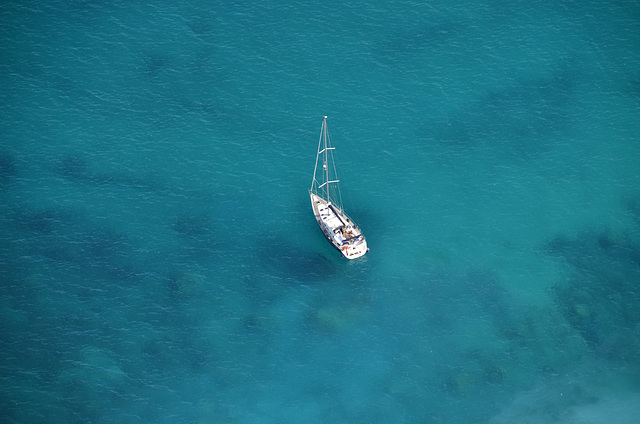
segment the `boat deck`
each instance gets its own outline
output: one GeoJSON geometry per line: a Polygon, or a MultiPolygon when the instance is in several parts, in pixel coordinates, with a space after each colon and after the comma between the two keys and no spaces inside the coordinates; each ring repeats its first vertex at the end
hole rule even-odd
{"type": "Polygon", "coordinates": [[[331,243],[336,248],[346,257],[350,259],[362,256],[368,251],[366,242],[364,239],[360,230],[349,218],[323,199],[312,193],[311,196],[313,210],[319,225],[325,236],[331,243]]]}
{"type": "Polygon", "coordinates": [[[317,200],[318,213],[321,219],[327,226],[333,230],[340,228],[343,224],[342,222],[335,213],[329,206],[328,204],[317,200]]]}

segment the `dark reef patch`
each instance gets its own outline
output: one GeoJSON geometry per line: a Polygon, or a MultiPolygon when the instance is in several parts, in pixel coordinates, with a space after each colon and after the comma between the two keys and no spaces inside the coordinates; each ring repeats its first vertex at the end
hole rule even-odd
{"type": "Polygon", "coordinates": [[[66,225],[74,219],[72,213],[66,210],[44,209],[45,210],[25,211],[21,211],[15,214],[13,218],[17,227],[23,231],[33,234],[45,235],[53,233],[56,230],[66,225]]]}
{"type": "Polygon", "coordinates": [[[168,70],[171,62],[166,56],[159,54],[149,54],[143,58],[143,62],[142,66],[144,75],[150,78],[156,78],[160,76],[168,70]]]}
{"type": "Polygon", "coordinates": [[[221,246],[221,242],[215,234],[216,225],[212,216],[206,213],[195,213],[193,214],[181,214],[175,217],[171,223],[171,229],[181,238],[181,252],[187,256],[204,257],[212,256],[221,246]]]}
{"type": "Polygon", "coordinates": [[[130,264],[132,255],[131,245],[126,237],[110,228],[94,225],[85,221],[73,210],[52,208],[39,210],[23,208],[16,208],[10,219],[12,229],[17,232],[13,235],[15,248],[30,255],[38,255],[63,268],[71,267],[75,272],[97,279],[104,278],[111,280],[119,280],[132,281],[138,278],[139,274],[130,264]]]}
{"type": "Polygon", "coordinates": [[[198,15],[193,18],[189,20],[188,25],[194,35],[201,38],[206,39],[215,33],[216,26],[214,21],[212,17],[198,15]]]}
{"type": "Polygon", "coordinates": [[[514,323],[515,315],[509,306],[511,302],[508,292],[502,287],[502,283],[498,274],[490,269],[474,268],[465,271],[458,275],[436,272],[431,273],[425,272],[421,278],[427,281],[423,286],[424,291],[420,296],[430,301],[426,310],[427,315],[433,328],[441,326],[448,328],[456,325],[458,320],[473,319],[479,316],[485,317],[493,322],[497,329],[507,331],[514,323]],[[454,314],[452,308],[457,308],[454,314]]]}
{"type": "Polygon", "coordinates": [[[85,181],[90,179],[90,176],[86,162],[83,158],[77,155],[68,155],[58,161],[56,168],[57,172],[63,177],[71,181],[85,181]]]}
{"type": "Polygon", "coordinates": [[[543,141],[547,136],[559,133],[570,125],[569,106],[572,99],[577,79],[577,71],[567,64],[554,71],[550,71],[548,76],[515,82],[508,86],[485,93],[464,107],[454,110],[438,121],[422,125],[418,129],[419,137],[438,141],[459,149],[467,149],[495,145],[519,155],[528,156],[546,150],[543,141]]]}
{"type": "Polygon", "coordinates": [[[168,188],[153,176],[136,172],[126,173],[118,173],[108,174],[92,172],[86,159],[80,155],[74,154],[69,154],[58,160],[53,162],[53,171],[67,180],[73,182],[90,184],[103,187],[114,186],[118,186],[152,192],[159,191],[164,191],[168,188]]]}
{"type": "Polygon", "coordinates": [[[639,100],[640,100],[640,75],[639,77],[632,79],[629,83],[629,93],[634,97],[639,100]]]}
{"type": "Polygon", "coordinates": [[[631,215],[640,229],[640,195],[630,196],[625,197],[624,201],[624,205],[626,209],[631,215]]]}
{"type": "Polygon", "coordinates": [[[188,238],[197,237],[203,234],[210,232],[213,226],[212,218],[207,214],[181,214],[175,218],[172,224],[172,229],[180,235],[188,238]]]}
{"type": "Polygon", "coordinates": [[[11,182],[18,174],[16,162],[12,155],[5,152],[0,152],[0,189],[1,189],[11,182]]]}
{"type": "Polygon", "coordinates": [[[576,237],[557,237],[548,244],[547,253],[564,259],[572,268],[574,272],[572,278],[568,281],[557,285],[554,289],[555,298],[560,311],[574,329],[579,332],[592,349],[607,359],[640,366],[640,245],[628,235],[615,237],[604,231],[592,231],[576,237]]]}
{"type": "Polygon", "coordinates": [[[455,38],[463,27],[463,23],[453,20],[436,19],[438,20],[421,23],[411,28],[402,30],[389,37],[385,37],[384,41],[380,42],[375,45],[375,53],[378,58],[383,61],[396,60],[403,57],[409,58],[427,49],[439,49],[443,48],[455,38]]]}

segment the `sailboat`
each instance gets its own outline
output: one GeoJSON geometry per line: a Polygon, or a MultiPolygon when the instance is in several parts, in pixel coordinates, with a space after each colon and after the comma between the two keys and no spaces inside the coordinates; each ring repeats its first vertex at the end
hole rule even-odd
{"type": "Polygon", "coordinates": [[[359,228],[346,214],[343,209],[341,195],[333,155],[335,149],[332,145],[327,125],[327,116],[324,116],[319,140],[312,184],[309,192],[314,215],[319,226],[328,241],[348,259],[354,259],[365,255],[368,251],[366,239],[359,228]]]}

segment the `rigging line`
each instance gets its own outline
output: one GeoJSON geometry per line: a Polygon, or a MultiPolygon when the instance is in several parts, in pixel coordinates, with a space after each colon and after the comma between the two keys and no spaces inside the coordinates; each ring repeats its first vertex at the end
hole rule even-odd
{"type": "MultiPolygon", "coordinates": [[[[349,187],[348,183],[345,189],[347,191],[345,192],[347,199],[349,202],[348,206],[349,208],[350,213],[353,213],[353,219],[354,217],[356,222],[360,222],[359,216],[356,212],[349,188],[349,187]]],[[[342,209],[345,213],[345,209],[341,193],[341,190],[339,186],[338,188],[338,192],[340,199],[340,206],[342,209]]],[[[335,160],[334,162],[334,172],[335,170],[335,160]]],[[[345,168],[340,168],[343,169],[345,168]]]]}
{"type": "MultiPolygon", "coordinates": [[[[340,185],[336,183],[335,187],[337,192],[337,196],[336,200],[340,209],[344,211],[344,207],[342,198],[340,185]]],[[[333,167],[333,172],[334,180],[339,180],[337,172],[336,162],[334,154],[333,149],[330,152],[332,165],[333,167]]],[[[331,135],[327,125],[326,130],[327,138],[331,144],[332,140],[331,135]]]]}
{"type": "Polygon", "coordinates": [[[348,185],[345,190],[346,190],[346,194],[348,198],[349,203],[350,213],[352,213],[353,218],[355,218],[355,222],[361,223],[361,221],[357,212],[357,210],[351,196],[350,189],[349,191],[348,185]]]}

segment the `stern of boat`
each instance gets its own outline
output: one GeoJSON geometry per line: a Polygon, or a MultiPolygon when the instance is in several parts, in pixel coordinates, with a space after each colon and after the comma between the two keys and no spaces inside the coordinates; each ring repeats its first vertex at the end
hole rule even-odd
{"type": "Polygon", "coordinates": [[[342,246],[341,252],[345,258],[350,259],[355,259],[365,255],[368,251],[366,240],[363,239],[356,244],[352,245],[346,245],[342,246]]]}

